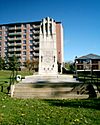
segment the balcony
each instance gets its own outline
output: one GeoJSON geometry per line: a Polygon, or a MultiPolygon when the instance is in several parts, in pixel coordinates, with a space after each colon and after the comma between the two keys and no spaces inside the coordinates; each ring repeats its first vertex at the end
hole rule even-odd
{"type": "Polygon", "coordinates": [[[8,38],[9,41],[14,41],[21,40],[21,37],[16,37],[12,38],[8,38]]]}
{"type": "Polygon", "coordinates": [[[21,28],[21,26],[17,27],[16,26],[16,30],[22,29],[21,28]]]}
{"type": "Polygon", "coordinates": [[[21,26],[11,26],[7,29],[12,30],[17,30],[21,29],[21,26]]]}
{"type": "Polygon", "coordinates": [[[17,32],[15,33],[9,33],[9,36],[13,36],[14,34],[14,36],[19,35],[21,35],[21,32],[17,32]]]}
{"type": "Polygon", "coordinates": [[[7,56],[12,57],[14,55],[17,57],[20,57],[21,55],[22,54],[10,54],[7,56]]]}
{"type": "Polygon", "coordinates": [[[32,38],[36,39],[39,39],[39,36],[35,36],[32,38]]]}
{"type": "Polygon", "coordinates": [[[21,43],[16,43],[15,46],[21,46],[22,43],[20,42],[21,43]]]}
{"type": "Polygon", "coordinates": [[[33,34],[31,31],[28,33],[33,34]]]}
{"type": "Polygon", "coordinates": [[[16,45],[13,43],[10,44],[8,44],[9,47],[14,46],[16,45]]]}
{"type": "Polygon", "coordinates": [[[35,25],[33,26],[35,29],[39,29],[40,27],[40,25],[35,25]]]}
{"type": "Polygon", "coordinates": [[[39,56],[39,53],[33,53],[34,56],[39,56]]]}
{"type": "Polygon", "coordinates": [[[39,47],[33,47],[33,49],[38,51],[39,49],[39,47]]]}
{"type": "Polygon", "coordinates": [[[39,42],[34,42],[33,44],[38,47],[39,46],[39,42]]]}
{"type": "Polygon", "coordinates": [[[21,54],[16,54],[16,57],[21,57],[21,54]]]}
{"type": "Polygon", "coordinates": [[[33,30],[34,35],[35,34],[39,34],[41,32],[38,30],[33,30]]]}
{"type": "Polygon", "coordinates": [[[16,48],[15,51],[21,51],[21,48],[16,48]]]}
{"type": "Polygon", "coordinates": [[[21,40],[21,37],[16,37],[16,40],[21,40]]]}
{"type": "Polygon", "coordinates": [[[8,54],[9,57],[11,57],[15,54],[8,54]]]}
{"type": "Polygon", "coordinates": [[[11,52],[15,51],[14,47],[13,49],[11,49],[9,47],[9,52],[11,52]]]}
{"type": "Polygon", "coordinates": [[[9,47],[14,46],[21,46],[21,42],[19,43],[9,43],[8,45],[9,47]]]}
{"type": "Polygon", "coordinates": [[[14,51],[21,51],[21,48],[9,48],[9,51],[13,52],[14,51]]]}
{"type": "Polygon", "coordinates": [[[10,27],[7,29],[11,30],[15,30],[15,26],[14,27],[10,27]]]}

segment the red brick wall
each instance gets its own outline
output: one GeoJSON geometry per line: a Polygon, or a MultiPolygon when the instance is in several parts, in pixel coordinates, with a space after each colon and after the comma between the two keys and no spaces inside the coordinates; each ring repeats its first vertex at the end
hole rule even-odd
{"type": "Polygon", "coordinates": [[[62,62],[61,55],[62,55],[61,48],[61,25],[60,24],[56,24],[56,35],[57,47],[57,60],[60,64],[62,62]]]}

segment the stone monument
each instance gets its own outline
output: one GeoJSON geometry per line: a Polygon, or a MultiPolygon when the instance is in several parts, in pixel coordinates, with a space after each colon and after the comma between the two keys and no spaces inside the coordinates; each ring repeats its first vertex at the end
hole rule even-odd
{"type": "Polygon", "coordinates": [[[39,75],[57,75],[58,73],[57,58],[57,52],[56,37],[56,28],[55,24],[56,25],[54,20],[49,18],[48,16],[47,18],[43,19],[42,23],[41,21],[40,30],[40,40],[39,51],[40,49],[39,54],[39,75]]]}

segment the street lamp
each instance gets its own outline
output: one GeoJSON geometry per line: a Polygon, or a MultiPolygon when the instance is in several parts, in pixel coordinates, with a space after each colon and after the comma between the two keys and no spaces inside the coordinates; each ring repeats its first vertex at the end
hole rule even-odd
{"type": "Polygon", "coordinates": [[[92,64],[92,60],[90,60],[90,68],[91,80],[91,84],[92,82],[92,77],[93,71],[92,64]]]}
{"type": "Polygon", "coordinates": [[[87,62],[85,61],[83,61],[83,65],[84,73],[84,84],[85,82],[85,71],[87,67],[87,62]]]}
{"type": "Polygon", "coordinates": [[[76,59],[75,64],[76,76],[76,78],[78,74],[77,73],[77,67],[78,61],[76,59]]]}

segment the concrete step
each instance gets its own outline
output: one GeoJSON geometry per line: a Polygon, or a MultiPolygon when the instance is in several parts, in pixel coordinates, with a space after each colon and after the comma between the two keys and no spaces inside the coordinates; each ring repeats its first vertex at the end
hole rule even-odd
{"type": "Polygon", "coordinates": [[[46,92],[44,93],[49,92],[47,93],[52,92],[57,92],[62,93],[60,92],[64,93],[65,92],[66,93],[71,91],[73,89],[71,88],[61,88],[57,89],[49,88],[31,88],[25,87],[27,88],[15,88],[15,89],[14,93],[15,92],[23,93],[21,92],[25,93],[23,92],[30,93],[37,93],[42,92],[40,93],[46,92]]]}
{"type": "Polygon", "coordinates": [[[26,76],[25,79],[22,79],[21,83],[37,83],[41,81],[47,82],[45,81],[50,82],[52,83],[53,81],[54,83],[57,82],[57,83],[60,82],[79,82],[75,80],[77,79],[73,78],[73,75],[56,75],[52,76],[54,75],[49,76],[47,75],[43,76],[39,75],[33,75],[29,76],[26,76]]]}
{"type": "Polygon", "coordinates": [[[16,84],[15,87],[14,93],[14,97],[19,98],[79,98],[77,97],[82,98],[87,97],[87,95],[79,95],[75,94],[77,93],[76,91],[72,92],[73,87],[73,83],[72,85],[68,83],[64,84],[66,83],[59,83],[61,84],[57,83],[59,84],[55,83],[56,84],[52,83],[47,84],[45,83],[41,83],[37,84],[31,83],[18,83],[20,84],[16,84]]]}
{"type": "Polygon", "coordinates": [[[30,93],[26,94],[27,93],[21,94],[21,93],[16,95],[13,97],[20,98],[38,98],[42,99],[40,98],[45,99],[45,98],[48,99],[46,98],[52,99],[56,98],[57,99],[67,99],[67,98],[71,99],[75,99],[79,98],[77,99],[81,98],[79,99],[84,98],[88,98],[88,95],[84,94],[84,95],[70,94],[64,94],[60,95],[54,94],[48,93],[50,94],[46,93],[42,93],[41,95],[41,93],[35,94],[37,93],[32,93],[28,94],[30,93]]]}

